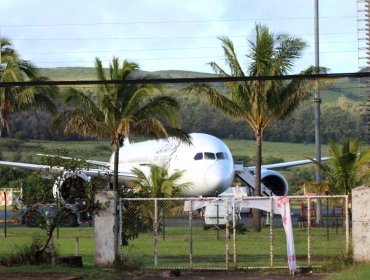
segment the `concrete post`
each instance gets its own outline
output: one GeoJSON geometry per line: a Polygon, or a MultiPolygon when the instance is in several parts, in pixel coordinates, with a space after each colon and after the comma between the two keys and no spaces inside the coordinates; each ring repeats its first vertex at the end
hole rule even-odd
{"type": "Polygon", "coordinates": [[[115,258],[114,233],[115,214],[114,207],[113,199],[114,195],[114,191],[99,191],[95,196],[95,201],[96,201],[102,204],[103,208],[99,213],[99,214],[94,216],[95,232],[95,254],[94,254],[96,266],[110,266],[114,264],[115,258]],[[110,202],[107,208],[105,205],[105,203],[109,200],[110,202]]]}
{"type": "Polygon", "coordinates": [[[353,254],[353,258],[355,262],[370,262],[370,256],[369,252],[370,248],[370,187],[361,186],[352,190],[352,234],[353,254]]]}

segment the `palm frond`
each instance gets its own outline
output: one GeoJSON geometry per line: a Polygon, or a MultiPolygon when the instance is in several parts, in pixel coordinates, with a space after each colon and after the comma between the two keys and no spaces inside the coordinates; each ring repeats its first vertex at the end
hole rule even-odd
{"type": "Polygon", "coordinates": [[[164,126],[161,121],[154,117],[150,117],[152,118],[147,118],[136,121],[131,127],[131,133],[135,135],[141,135],[146,136],[153,137],[157,139],[166,138],[168,137],[168,134],[164,126]]]}
{"type": "Polygon", "coordinates": [[[216,89],[206,84],[190,84],[184,91],[189,92],[187,93],[193,92],[201,96],[205,96],[210,100],[211,104],[218,108],[225,113],[231,116],[236,117],[240,117],[243,113],[242,108],[235,102],[226,97],[216,89]]]}
{"type": "MultiPolygon", "coordinates": [[[[102,61],[98,58],[96,58],[95,61],[95,69],[97,77],[98,80],[105,81],[107,80],[104,68],[103,69],[102,61]]],[[[110,85],[108,84],[100,84],[102,85],[98,85],[98,90],[102,92],[102,93],[106,93],[110,92],[110,85]]]]}

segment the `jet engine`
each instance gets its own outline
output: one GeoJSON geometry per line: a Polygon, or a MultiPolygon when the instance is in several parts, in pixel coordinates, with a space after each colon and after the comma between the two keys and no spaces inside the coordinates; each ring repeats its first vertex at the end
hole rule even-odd
{"type": "Polygon", "coordinates": [[[53,194],[55,198],[60,199],[62,202],[74,204],[73,203],[81,202],[87,198],[86,184],[90,182],[91,178],[82,172],[76,171],[66,172],[55,181],[53,188],[53,194]]]}
{"type": "Polygon", "coordinates": [[[266,169],[262,169],[261,172],[261,179],[264,186],[261,187],[261,191],[263,195],[264,194],[268,196],[274,195],[279,196],[284,196],[288,194],[288,184],[286,180],[283,175],[278,172],[271,170],[266,169]]]}

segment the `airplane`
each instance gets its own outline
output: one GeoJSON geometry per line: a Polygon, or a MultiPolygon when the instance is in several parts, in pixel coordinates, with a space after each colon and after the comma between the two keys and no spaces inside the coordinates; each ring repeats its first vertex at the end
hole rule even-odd
{"type": "MultiPolygon", "coordinates": [[[[184,189],[182,195],[188,197],[207,197],[220,195],[231,186],[236,175],[250,187],[254,189],[254,167],[245,167],[234,164],[232,155],[226,144],[215,136],[201,133],[191,133],[191,144],[183,142],[176,138],[172,137],[165,139],[147,141],[135,143],[130,143],[126,140],[124,145],[120,148],[119,155],[118,175],[120,183],[128,185],[137,179],[132,170],[135,166],[145,173],[149,170],[148,164],[162,165],[168,162],[169,173],[178,170],[185,171],[180,183],[189,181],[192,185],[184,189]]],[[[76,180],[78,185],[90,181],[91,177],[105,177],[112,178],[114,153],[108,162],[92,160],[86,160],[87,163],[97,166],[97,168],[89,168],[76,172],[66,173],[61,181],[54,184],[53,191],[54,195],[60,193],[63,199],[63,194],[68,194],[67,181],[76,180]]],[[[288,195],[288,184],[283,175],[271,169],[283,168],[311,163],[311,159],[277,164],[263,165],[261,174],[262,186],[262,194],[267,196],[272,195],[288,195]]],[[[60,168],[38,164],[4,161],[0,161],[0,166],[22,168],[51,173],[59,174],[64,171],[60,168]]]]}

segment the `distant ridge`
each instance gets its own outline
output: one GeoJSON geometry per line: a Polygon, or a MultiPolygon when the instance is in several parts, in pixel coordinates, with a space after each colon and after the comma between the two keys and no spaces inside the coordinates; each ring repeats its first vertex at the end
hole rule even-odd
{"type": "MultiPolygon", "coordinates": [[[[58,67],[56,68],[39,68],[40,74],[52,80],[94,80],[96,79],[94,67],[58,67]]],[[[140,70],[137,75],[140,76],[148,75],[154,78],[175,78],[206,77],[210,77],[215,76],[215,74],[209,73],[194,72],[190,71],[174,70],[168,70],[154,71],[152,72],[140,70]]],[[[105,70],[108,71],[108,69],[105,70]]]]}

